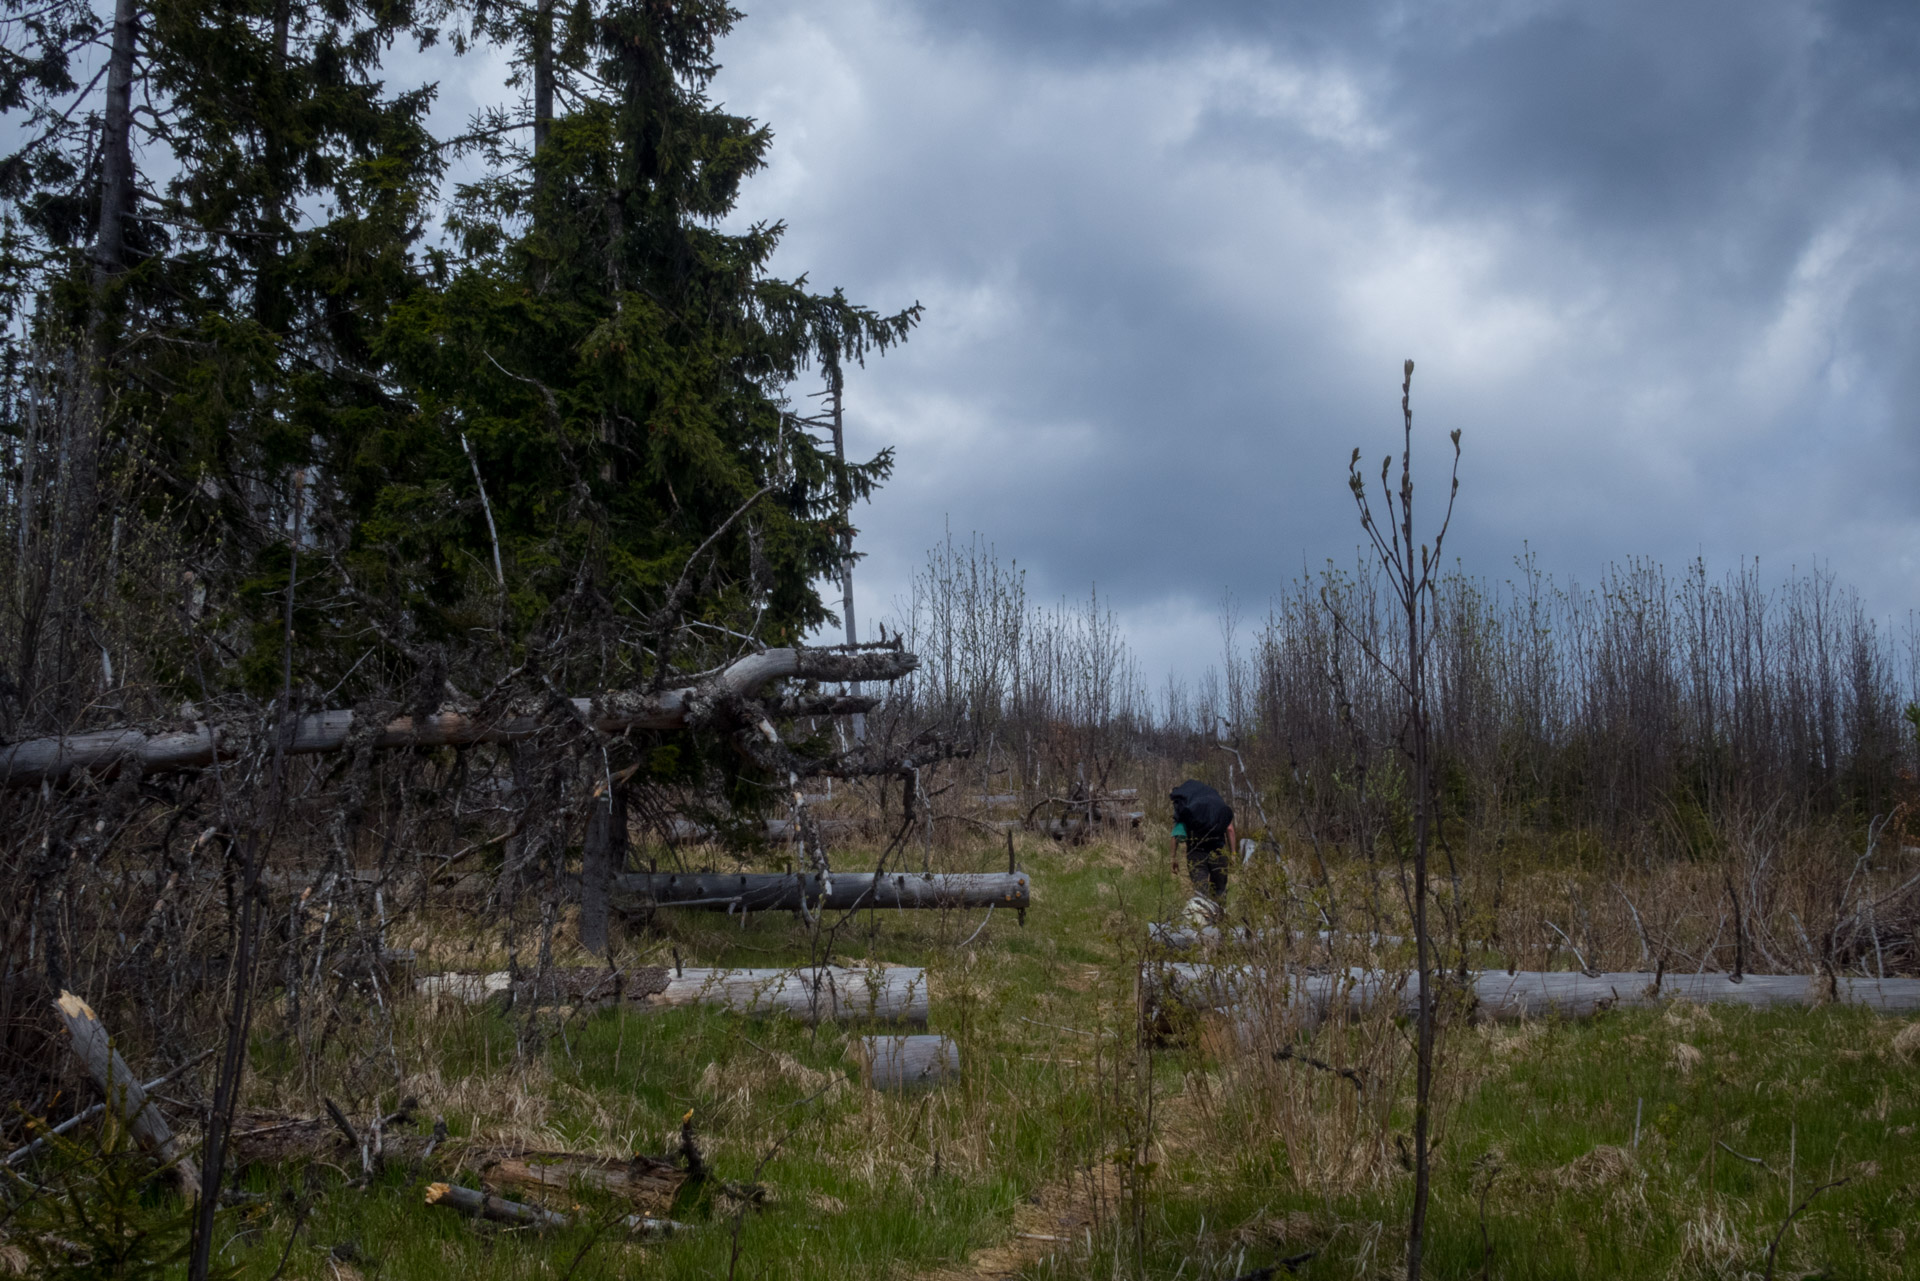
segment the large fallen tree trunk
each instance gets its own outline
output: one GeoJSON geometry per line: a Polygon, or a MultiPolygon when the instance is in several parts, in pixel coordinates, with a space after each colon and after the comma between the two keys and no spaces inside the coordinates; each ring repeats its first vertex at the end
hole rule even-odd
{"type": "Polygon", "coordinates": [[[710,1004],[756,1016],[788,1015],[809,1022],[844,1019],[925,1024],[928,1016],[928,988],[924,969],[896,966],[871,969],[844,967],[803,967],[782,969],[652,968],[621,972],[598,969],[551,970],[543,979],[528,975],[516,984],[507,972],[443,974],[419,978],[414,988],[423,996],[475,1003],[497,998],[572,1006],[624,1003],[651,1009],[710,1004]]]}
{"type": "MultiPolygon", "coordinates": [[[[773,680],[888,681],[904,676],[918,665],[915,655],[895,650],[848,652],[781,648],[750,655],[699,685],[655,693],[616,691],[570,701],[581,722],[609,735],[633,729],[680,729],[696,723],[717,705],[751,696],[773,680]]],[[[0,748],[0,786],[32,785],[79,771],[108,775],[130,765],[145,773],[198,769],[242,753],[257,731],[244,725],[199,723],[186,730],[151,733],[131,727],[24,741],[0,748]]],[[[531,738],[550,722],[536,712],[510,710],[491,718],[456,709],[443,709],[421,720],[402,716],[384,724],[372,741],[379,748],[461,746],[531,738]]],[[[355,727],[355,712],[344,708],[308,714],[295,720],[287,750],[294,755],[334,752],[345,748],[355,727]]],[[[874,700],[833,699],[822,705],[823,714],[870,709],[874,700]]],[[[805,714],[812,705],[776,706],[777,714],[805,714]]]]}
{"type": "Polygon", "coordinates": [[[1021,911],[1031,905],[1031,885],[1026,873],[945,874],[836,872],[827,874],[633,873],[612,878],[613,905],[629,912],[657,906],[695,907],[725,911],[846,910],[861,908],[910,909],[1004,907],[1021,911]]]}
{"type": "MultiPolygon", "coordinates": [[[[1506,1020],[1554,1015],[1576,1019],[1619,1007],[1652,1006],[1676,1000],[1767,1008],[1835,1003],[1861,1006],[1883,1014],[1920,1012],[1920,979],[1837,978],[1786,975],[1664,974],[1641,972],[1602,973],[1489,971],[1471,975],[1466,984],[1472,1013],[1479,1019],[1506,1020]]],[[[1415,999],[1411,973],[1357,968],[1329,973],[1273,973],[1250,967],[1170,963],[1143,966],[1140,994],[1150,1009],[1164,1001],[1194,1008],[1237,1011],[1271,1001],[1316,1022],[1340,1007],[1355,1015],[1384,1001],[1394,1001],[1399,1013],[1412,1014],[1415,999]]],[[[1441,989],[1458,982],[1439,977],[1441,989]]]]}

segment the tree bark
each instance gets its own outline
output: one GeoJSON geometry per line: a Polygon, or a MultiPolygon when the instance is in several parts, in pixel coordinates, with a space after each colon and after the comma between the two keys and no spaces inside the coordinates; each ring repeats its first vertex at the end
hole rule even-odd
{"type": "Polygon", "coordinates": [[[539,0],[535,10],[532,44],[533,52],[533,135],[536,158],[546,144],[551,132],[553,116],[554,78],[552,41],[554,8],[552,0],[539,0]]]}
{"type": "Polygon", "coordinates": [[[608,896],[613,876],[624,871],[628,841],[625,791],[615,785],[592,799],[583,846],[580,935],[582,946],[597,954],[604,954],[608,944],[608,896]]]}
{"type": "Polygon", "coordinates": [[[101,148],[101,200],[93,251],[93,277],[96,290],[125,266],[126,226],[133,208],[135,177],[131,148],[132,114],[131,100],[138,38],[139,11],[135,0],[116,0],[110,45],[101,148]]]}

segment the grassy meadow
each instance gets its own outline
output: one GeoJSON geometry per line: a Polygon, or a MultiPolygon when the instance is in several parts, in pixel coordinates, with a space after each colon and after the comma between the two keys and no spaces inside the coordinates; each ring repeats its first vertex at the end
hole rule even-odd
{"type": "MultiPolygon", "coordinates": [[[[748,1020],[720,1010],[554,1012],[538,1053],[516,1056],[516,1023],[497,1008],[400,1002],[391,1035],[342,1035],[316,1078],[294,1071],[265,1031],[257,1041],[249,1104],[312,1115],[323,1093],[359,1117],[417,1095],[422,1128],[441,1115],[452,1133],[607,1154],[671,1152],[688,1111],[715,1177],[684,1190],[673,1215],[696,1230],[661,1242],[628,1242],[612,1204],[581,1193],[576,1227],[541,1231],[484,1223],[424,1203],[425,1172],[395,1164],[364,1186],[358,1170],[321,1164],[250,1170],[244,1184],[263,1199],[224,1213],[221,1258],[245,1278],[507,1281],[511,1278],[1229,1278],[1283,1261],[1302,1277],[1387,1277],[1398,1270],[1411,1180],[1402,1160],[1411,1068],[1407,1028],[1382,1015],[1312,1033],[1179,1018],[1143,1029],[1135,985],[1148,921],[1170,917],[1186,899],[1158,846],[1127,838],[1072,849],[1036,842],[1020,851],[1035,893],[1024,927],[1009,913],[878,912],[848,923],[835,938],[834,959],[907,963],[931,971],[933,1030],[960,1043],[963,1080],[932,1092],[887,1096],[867,1091],[845,1053],[851,1027],[748,1020]],[[759,1205],[734,1196],[755,1181],[767,1192],[759,1205]],[[1355,1068],[1361,1084],[1307,1061],[1355,1068]]],[[[1759,1013],[1681,1005],[1570,1022],[1450,1026],[1444,1035],[1428,1272],[1435,1277],[1764,1277],[1776,1233],[1775,1277],[1896,1278],[1920,1272],[1920,1027],[1844,1008],[1759,1013]]],[[[626,960],[771,967],[806,958],[811,935],[789,914],[739,919],[681,911],[623,942],[626,960]]],[[[503,964],[497,937],[471,916],[449,911],[418,926],[422,969],[484,969],[503,964]]],[[[1005,852],[984,842],[951,866],[1004,867],[1005,852]]],[[[1242,876],[1234,894],[1251,903],[1277,888],[1259,872],[1242,876]]]]}

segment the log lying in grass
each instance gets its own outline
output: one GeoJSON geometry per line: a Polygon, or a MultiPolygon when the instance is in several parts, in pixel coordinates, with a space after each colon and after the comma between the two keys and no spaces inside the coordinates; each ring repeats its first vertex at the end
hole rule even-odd
{"type": "Polygon", "coordinates": [[[113,1047],[107,1030],[84,1000],[64,990],[54,1004],[71,1037],[73,1051],[105,1094],[107,1105],[120,1117],[143,1148],[170,1170],[182,1193],[192,1200],[200,1194],[200,1173],[193,1160],[182,1152],[158,1108],[149,1105],[148,1095],[119,1051],[113,1047]]]}
{"type": "Polygon", "coordinates": [[[1593,978],[1578,972],[1492,972],[1477,976],[1474,985],[1478,1007],[1494,1018],[1538,1017],[1556,1011],[1567,1017],[1580,1017],[1617,1006],[1656,1004],[1676,1000],[1766,1008],[1834,1003],[1861,1006],[1883,1014],[1920,1012],[1920,979],[1887,979],[1841,978],[1831,985],[1825,977],[1782,975],[1746,975],[1737,983],[1725,974],[1665,974],[1656,993],[1653,974],[1634,972],[1603,973],[1593,978]]]}
{"type": "Polygon", "coordinates": [[[878,1036],[855,1037],[848,1042],[847,1056],[860,1064],[864,1081],[876,1091],[898,1091],[932,1087],[960,1077],[959,1047],[950,1039],[939,1035],[878,1036]]]}
{"type": "MultiPolygon", "coordinates": [[[[1831,986],[1824,977],[1749,974],[1737,982],[1725,974],[1665,974],[1657,984],[1652,972],[1583,973],[1488,971],[1469,978],[1471,1006],[1477,1019],[1506,1020],[1554,1015],[1576,1019],[1618,1007],[1653,1006],[1676,1000],[1766,1008],[1834,1003],[1861,1006],[1883,1014],[1920,1012],[1920,979],[1841,978],[1831,986]]],[[[1345,971],[1275,975],[1250,967],[1170,963],[1143,966],[1140,995],[1150,1006],[1164,1000],[1193,1008],[1234,1009],[1264,997],[1299,1011],[1311,1022],[1341,1006],[1355,1014],[1386,1000],[1396,1001],[1400,1013],[1412,1013],[1414,998],[1410,973],[1353,968],[1345,971]]],[[[1458,980],[1440,978],[1441,992],[1458,980]]]]}
{"type": "Polygon", "coordinates": [[[656,906],[694,907],[729,911],[851,910],[857,908],[910,909],[1004,907],[1022,911],[1031,905],[1031,883],[1026,873],[935,874],[834,872],[824,877],[820,873],[764,874],[699,874],[638,873],[615,876],[611,886],[614,906],[630,912],[656,906]]]}
{"type": "Polygon", "coordinates": [[[895,966],[879,970],[821,967],[778,970],[687,970],[674,976],[662,991],[648,998],[650,1004],[662,1006],[712,1004],[759,1016],[785,1014],[810,1023],[825,1020],[859,1019],[924,1024],[928,1016],[928,987],[924,969],[895,966]]]}
{"type": "Polygon", "coordinates": [[[649,1009],[710,1004],[757,1016],[789,1015],[810,1023],[825,1020],[867,1020],[924,1024],[928,1016],[928,988],[924,969],[897,966],[868,969],[844,967],[804,967],[780,969],[648,968],[617,974],[604,969],[551,971],[543,983],[530,976],[517,985],[506,972],[445,974],[422,977],[414,987],[420,995],[474,1003],[508,995],[547,1004],[577,1005],[623,1002],[649,1009]]]}
{"type": "MultiPolygon", "coordinates": [[[[749,696],[771,681],[790,678],[829,681],[892,681],[917,667],[915,655],[889,650],[856,653],[782,648],[749,655],[700,685],[654,693],[615,691],[570,701],[581,721],[609,735],[635,729],[678,729],[718,702],[749,696]]],[[[251,737],[249,726],[200,724],[186,730],[152,733],[128,727],[68,736],[27,740],[0,748],[0,786],[32,785],[80,771],[109,775],[130,764],[144,773],[197,769],[244,752],[251,737]]],[[[442,709],[419,721],[405,716],[390,721],[373,737],[378,748],[433,747],[509,742],[532,737],[549,723],[543,716],[510,711],[484,718],[462,710],[442,709]]],[[[288,751],[296,756],[344,749],[355,727],[355,713],[347,708],[303,715],[294,724],[288,751]]]]}
{"type": "MultiPolygon", "coordinates": [[[[674,819],[669,830],[674,839],[691,842],[715,840],[720,834],[716,828],[686,819],[674,819]]],[[[792,819],[765,819],[759,826],[760,833],[770,842],[791,839],[795,834],[795,825],[792,819]]],[[[822,834],[842,833],[856,829],[860,825],[857,820],[840,818],[821,818],[814,821],[822,834]]]]}
{"type": "MultiPolygon", "coordinates": [[[[428,1184],[425,1203],[462,1211],[489,1220],[523,1226],[546,1227],[565,1227],[574,1221],[570,1216],[542,1207],[511,1201],[476,1190],[444,1182],[428,1184]]],[[[630,1214],[618,1221],[631,1234],[642,1236],[664,1236],[689,1230],[688,1225],[670,1220],[630,1214]]]]}
{"type": "Polygon", "coordinates": [[[536,1195],[567,1196],[576,1188],[587,1188],[624,1198],[642,1209],[668,1210],[688,1174],[664,1159],[638,1154],[625,1161],[569,1153],[500,1149],[476,1149],[459,1153],[462,1166],[475,1170],[489,1186],[511,1188],[536,1195]]]}
{"type": "MultiPolygon", "coordinates": [[[[1173,950],[1183,950],[1196,947],[1216,945],[1223,941],[1245,944],[1279,939],[1279,934],[1239,927],[1224,930],[1214,926],[1195,928],[1186,925],[1155,922],[1147,926],[1150,941],[1173,950]]],[[[1321,945],[1375,947],[1395,947],[1405,942],[1402,936],[1321,930],[1293,935],[1293,939],[1303,943],[1311,940],[1321,945]]]]}
{"type": "MultiPolygon", "coordinates": [[[[669,1211],[688,1174],[666,1158],[641,1154],[620,1158],[501,1145],[467,1139],[430,1138],[416,1132],[388,1131],[383,1135],[382,1158],[388,1162],[419,1162],[447,1176],[463,1172],[476,1173],[489,1188],[570,1201],[576,1190],[592,1190],[625,1199],[641,1213],[662,1215],[669,1211]]],[[[355,1155],[338,1124],[325,1116],[307,1117],[247,1111],[238,1118],[231,1137],[236,1166],[321,1160],[351,1160],[355,1155]]]]}

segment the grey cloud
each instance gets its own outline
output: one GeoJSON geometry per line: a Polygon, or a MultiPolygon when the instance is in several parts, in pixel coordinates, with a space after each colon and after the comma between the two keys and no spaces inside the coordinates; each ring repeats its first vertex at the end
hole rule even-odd
{"type": "MultiPolygon", "coordinates": [[[[854,382],[852,412],[862,441],[900,444],[900,475],[863,519],[872,590],[890,595],[943,527],[981,531],[1032,568],[1044,593],[1090,582],[1155,635],[1179,636],[1169,616],[1211,607],[1224,586],[1256,604],[1303,565],[1351,558],[1358,531],[1342,479],[1353,444],[1376,460],[1396,439],[1398,360],[1415,355],[1423,466],[1441,464],[1446,429],[1467,430],[1458,549],[1470,567],[1500,577],[1526,539],[1550,568],[1591,578],[1607,560],[1630,555],[1831,564],[1886,611],[1908,607],[1920,519],[1916,289],[1916,18],[1905,5],[1498,5],[946,4],[859,7],[821,2],[769,7],[742,24],[721,89],[776,128],[776,158],[749,215],[786,217],[793,230],[781,264],[885,306],[919,296],[933,309],[921,334],[854,382]]],[[[1200,662],[1165,640],[1153,661],[1200,662]]],[[[1196,642],[1211,654],[1213,630],[1196,619],[1196,642]]]]}

